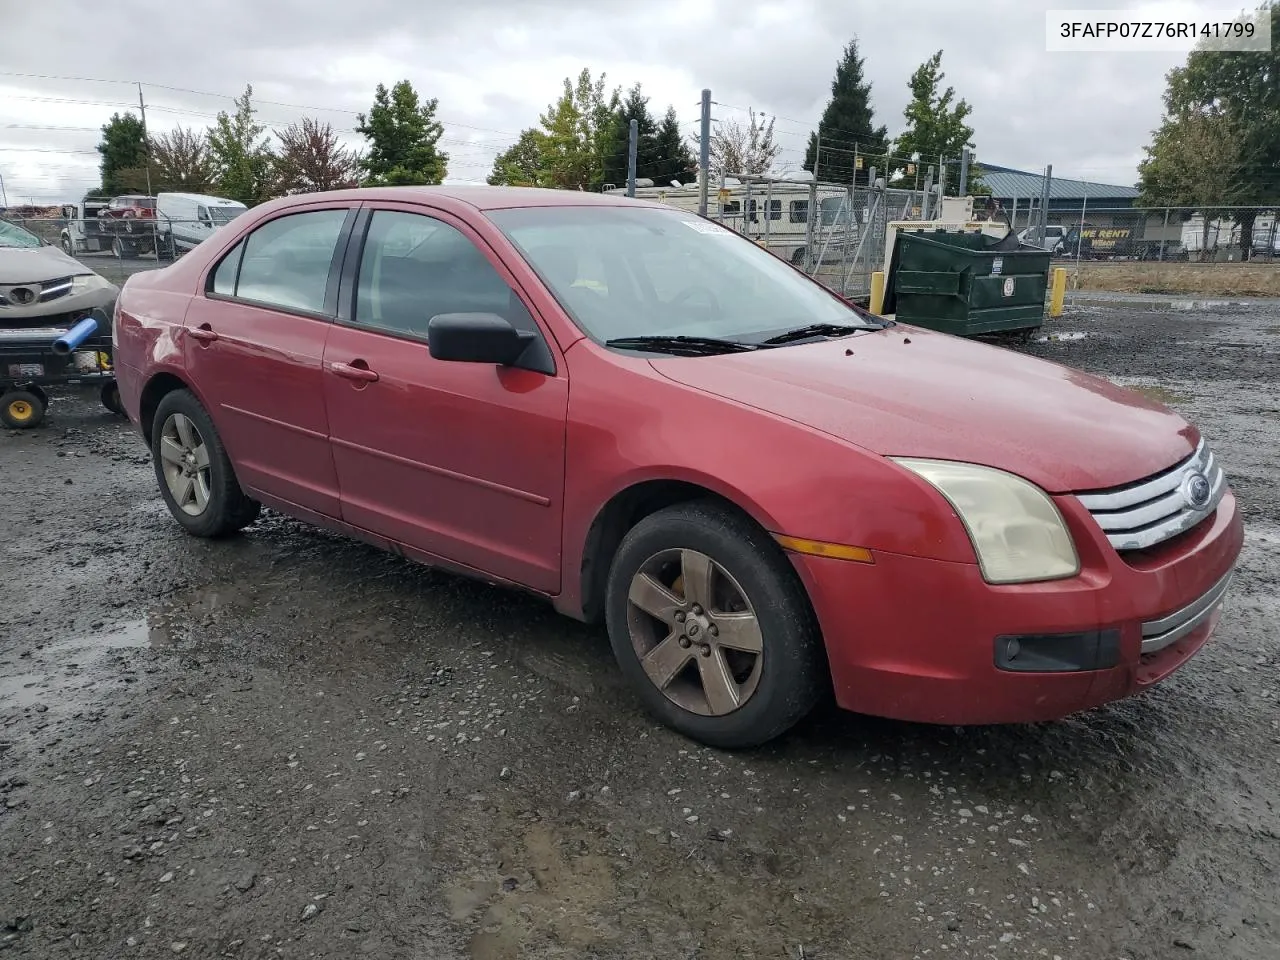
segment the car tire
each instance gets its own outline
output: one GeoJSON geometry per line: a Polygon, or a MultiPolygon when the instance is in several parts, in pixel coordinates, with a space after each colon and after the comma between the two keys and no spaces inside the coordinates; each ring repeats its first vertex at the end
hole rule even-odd
{"type": "Polygon", "coordinates": [[[114,381],[110,381],[102,386],[100,393],[100,399],[104,407],[110,412],[119,416],[127,416],[126,412],[121,399],[118,383],[114,381]]]}
{"type": "Polygon", "coordinates": [[[253,523],[260,513],[261,505],[247,496],[239,485],[229,458],[209,415],[193,394],[186,390],[177,390],[164,395],[157,408],[153,423],[151,442],[153,464],[161,495],[174,518],[188,533],[205,539],[230,535],[253,523]]]}
{"type": "Polygon", "coordinates": [[[66,236],[62,236],[60,245],[63,251],[69,256],[74,256],[73,242],[66,236]]]}
{"type": "Polygon", "coordinates": [[[703,744],[726,749],[753,748],[780,736],[810,712],[822,693],[826,658],[817,621],[796,571],[773,539],[749,519],[712,501],[697,501],[670,506],[643,519],[625,535],[611,564],[606,591],[606,620],[612,649],[623,673],[651,713],[664,724],[703,744]],[[687,570],[700,577],[701,586],[686,588],[687,570]],[[659,616],[646,611],[660,606],[659,616]]]}

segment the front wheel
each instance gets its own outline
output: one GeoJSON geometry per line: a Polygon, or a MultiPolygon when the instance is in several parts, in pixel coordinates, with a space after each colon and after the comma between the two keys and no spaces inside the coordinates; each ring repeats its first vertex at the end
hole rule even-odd
{"type": "Polygon", "coordinates": [[[759,746],[788,730],[812,709],[821,691],[823,652],[817,623],[798,577],[778,545],[762,529],[730,510],[708,501],[676,505],[646,517],[625,536],[610,568],[605,614],[612,647],[622,670],[652,713],[665,724],[707,745],[729,749],[759,746]]]}
{"type": "Polygon", "coordinates": [[[232,465],[210,417],[194,395],[185,390],[176,390],[163,397],[156,411],[152,432],[153,461],[162,497],[175,519],[192,535],[209,538],[225,536],[253,523],[260,513],[260,504],[247,496],[238,484],[232,465]]]}

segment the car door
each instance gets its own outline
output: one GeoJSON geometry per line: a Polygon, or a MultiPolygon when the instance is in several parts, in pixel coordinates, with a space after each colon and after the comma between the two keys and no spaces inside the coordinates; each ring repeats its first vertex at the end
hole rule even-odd
{"type": "Polygon", "coordinates": [[[206,404],[244,486],[257,493],[324,516],[339,517],[338,481],[329,444],[322,367],[324,345],[335,309],[341,253],[356,213],[351,203],[289,209],[257,226],[210,269],[203,294],[193,298],[185,319],[183,345],[185,368],[206,404]]]}
{"type": "Polygon", "coordinates": [[[553,366],[557,365],[553,341],[538,325],[508,270],[478,235],[458,219],[441,212],[391,205],[360,214],[344,269],[338,319],[326,342],[324,383],[344,521],[430,554],[546,593],[558,592],[568,384],[562,361],[554,374],[487,364],[438,361],[430,355],[425,334],[432,315],[480,311],[502,315],[519,328],[539,333],[553,366]]]}

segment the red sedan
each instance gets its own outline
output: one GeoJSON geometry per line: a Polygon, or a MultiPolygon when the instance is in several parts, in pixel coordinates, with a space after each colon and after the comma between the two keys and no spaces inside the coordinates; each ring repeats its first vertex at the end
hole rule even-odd
{"type": "Polygon", "coordinates": [[[884,321],[858,310],[750,241],[690,213],[634,200],[546,190],[450,187],[355,190],[285,198],[256,207],[172,266],[128,279],[114,321],[118,381],[127,411],[152,450],[160,492],[177,522],[197,537],[222,537],[255,522],[261,504],[437,566],[542,594],[568,616],[605,623],[621,668],[658,718],[699,741],[726,747],[757,745],[792,727],[830,683],[842,707],[887,717],[951,724],[1035,721],[1060,717],[1140,691],[1184,664],[1213,633],[1242,543],[1242,520],[1219,463],[1196,429],[1165,407],[1079,372],[998,348],[884,321]]]}

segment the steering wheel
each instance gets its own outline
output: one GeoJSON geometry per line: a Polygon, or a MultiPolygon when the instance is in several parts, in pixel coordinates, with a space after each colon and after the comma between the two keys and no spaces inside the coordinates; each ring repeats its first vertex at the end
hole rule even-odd
{"type": "Polygon", "coordinates": [[[703,296],[707,301],[707,315],[712,316],[720,314],[720,305],[717,297],[709,288],[699,285],[692,285],[685,288],[678,293],[667,303],[667,307],[672,308],[679,306],[699,295],[703,296]]]}

